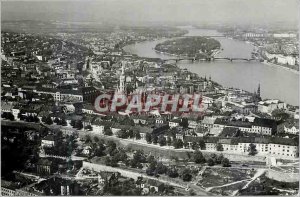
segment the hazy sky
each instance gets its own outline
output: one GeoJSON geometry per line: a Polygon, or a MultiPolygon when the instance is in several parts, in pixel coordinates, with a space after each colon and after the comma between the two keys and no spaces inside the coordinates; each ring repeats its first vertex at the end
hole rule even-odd
{"type": "Polygon", "coordinates": [[[85,0],[79,1],[72,1],[44,1],[2,2],[1,13],[2,20],[24,20],[24,19],[71,21],[95,21],[102,22],[109,21],[130,22],[134,23],[146,21],[149,22],[195,22],[199,23],[224,22],[243,24],[255,23],[266,24],[279,21],[296,24],[300,9],[298,0],[107,0],[89,1],[85,0]]]}

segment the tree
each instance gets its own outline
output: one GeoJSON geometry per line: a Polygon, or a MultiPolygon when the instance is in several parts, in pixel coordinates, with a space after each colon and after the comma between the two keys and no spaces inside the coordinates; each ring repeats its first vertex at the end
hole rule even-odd
{"type": "Polygon", "coordinates": [[[278,118],[282,121],[284,122],[285,121],[291,116],[282,109],[276,109],[272,112],[272,116],[276,118],[278,118]]]}
{"type": "Polygon", "coordinates": [[[138,140],[142,139],[141,138],[140,132],[136,130],[134,132],[134,137],[138,140]]]}
{"type": "Polygon", "coordinates": [[[53,123],[53,122],[50,116],[47,116],[45,123],[45,124],[52,125],[53,123]]]}
{"type": "Polygon", "coordinates": [[[75,120],[71,120],[70,124],[74,129],[76,121],[75,120]]]}
{"type": "Polygon", "coordinates": [[[165,135],[160,135],[158,139],[158,142],[160,146],[165,146],[167,142],[165,137],[163,136],[165,135]]]}
{"type": "Polygon", "coordinates": [[[206,148],[206,147],[205,143],[203,139],[200,139],[198,143],[200,148],[202,149],[200,150],[205,150],[206,148]]]}
{"type": "MultiPolygon", "coordinates": [[[[19,112],[17,117],[21,120],[24,120],[24,118],[21,112],[19,112]]],[[[3,114],[4,114],[4,113],[3,112],[3,114]]]]}
{"type": "Polygon", "coordinates": [[[109,156],[106,156],[104,159],[104,161],[105,165],[110,166],[111,164],[111,160],[109,156]]]}
{"type": "Polygon", "coordinates": [[[113,158],[110,159],[110,166],[115,167],[119,166],[118,165],[118,157],[116,157],[115,155],[111,157],[113,158]]]}
{"type": "Polygon", "coordinates": [[[7,114],[7,119],[10,119],[8,120],[14,121],[14,119],[15,119],[13,114],[10,112],[7,114]]]}
{"type": "Polygon", "coordinates": [[[141,168],[143,167],[141,163],[145,163],[146,161],[146,156],[145,158],[144,154],[142,150],[137,150],[133,155],[133,157],[130,163],[131,167],[134,168],[141,168]]]}
{"type": "Polygon", "coordinates": [[[88,135],[86,135],[85,138],[85,143],[90,143],[92,141],[90,136],[88,135]]]}
{"type": "Polygon", "coordinates": [[[118,161],[126,162],[126,161],[128,157],[124,149],[120,148],[119,147],[118,152],[113,156],[115,157],[119,160],[118,161]]]}
{"type": "Polygon", "coordinates": [[[183,141],[180,139],[174,139],[173,144],[174,148],[176,149],[183,148],[183,141]]]}
{"type": "Polygon", "coordinates": [[[47,117],[46,116],[42,116],[42,122],[45,123],[46,123],[47,117]]]}
{"type": "Polygon", "coordinates": [[[107,149],[106,149],[108,154],[113,155],[114,151],[116,148],[117,147],[115,142],[111,141],[108,141],[107,144],[107,149]]]}
{"type": "Polygon", "coordinates": [[[33,122],[38,123],[40,121],[38,117],[37,116],[33,116],[33,122]]]}
{"type": "Polygon", "coordinates": [[[167,139],[167,145],[170,146],[172,145],[172,140],[170,136],[168,136],[167,139]]]}
{"type": "Polygon", "coordinates": [[[185,147],[186,149],[189,148],[189,144],[185,139],[183,142],[184,149],[185,147]]]}
{"type": "Polygon", "coordinates": [[[192,145],[192,149],[194,150],[198,150],[199,148],[199,144],[197,142],[193,142],[192,145]]]}
{"type": "Polygon", "coordinates": [[[192,196],[196,196],[196,194],[194,190],[192,189],[189,190],[189,195],[192,196]]]}
{"type": "Polygon", "coordinates": [[[192,177],[191,172],[188,168],[185,168],[185,170],[184,168],[180,174],[180,178],[181,177],[183,181],[187,182],[191,181],[192,177]]]}
{"type": "Polygon", "coordinates": [[[205,163],[205,159],[202,153],[202,152],[199,151],[199,150],[195,150],[197,151],[194,151],[194,156],[193,154],[194,162],[198,164],[201,163],[205,163]]]}
{"type": "Polygon", "coordinates": [[[155,161],[155,157],[153,155],[149,155],[146,160],[148,162],[146,163],[150,163],[154,161],[155,161]]]}
{"type": "Polygon", "coordinates": [[[156,170],[157,162],[155,159],[154,160],[150,160],[152,161],[150,162],[148,168],[146,170],[147,175],[153,176],[153,175],[157,174],[156,170]]]}
{"type": "Polygon", "coordinates": [[[210,158],[207,160],[208,166],[214,166],[214,164],[215,164],[213,159],[211,158],[210,158]]]}
{"type": "Polygon", "coordinates": [[[223,145],[219,143],[217,143],[216,148],[217,151],[223,151],[223,145]]]}
{"type": "Polygon", "coordinates": [[[62,133],[58,132],[56,135],[58,140],[56,141],[60,141],[61,147],[60,146],[59,151],[61,151],[61,154],[59,155],[63,155],[67,153],[67,154],[69,157],[72,153],[77,147],[76,140],[74,135],[67,135],[66,138],[65,144],[61,139],[62,133]]]}
{"type": "Polygon", "coordinates": [[[99,142],[99,138],[96,136],[94,136],[94,142],[98,143],[99,142]]]}
{"type": "Polygon", "coordinates": [[[127,125],[134,126],[135,125],[133,120],[126,116],[122,121],[121,119],[120,123],[123,125],[127,125]]]}
{"type": "Polygon", "coordinates": [[[128,135],[126,131],[122,129],[117,132],[117,137],[124,139],[129,137],[128,136],[128,135]]]}
{"type": "Polygon", "coordinates": [[[186,118],[182,118],[181,122],[178,124],[184,128],[188,128],[188,119],[186,118]]]}
{"type": "Polygon", "coordinates": [[[230,167],[230,164],[229,159],[225,158],[222,160],[222,166],[225,167],[230,167]]]}
{"type": "Polygon", "coordinates": [[[34,120],[33,121],[33,116],[31,115],[29,115],[25,117],[25,120],[28,122],[33,122],[34,120]]]}
{"type": "Polygon", "coordinates": [[[152,143],[152,137],[150,133],[146,133],[146,136],[145,137],[148,144],[152,143]]]}
{"type": "Polygon", "coordinates": [[[154,194],[156,191],[154,187],[151,187],[149,191],[151,193],[149,194],[154,194]]]}
{"type": "Polygon", "coordinates": [[[132,139],[133,137],[134,139],[134,131],[131,129],[127,131],[127,136],[132,139]]]}
{"type": "Polygon", "coordinates": [[[167,172],[167,168],[162,162],[158,162],[157,165],[156,169],[158,174],[165,174],[167,172]]]}
{"type": "Polygon", "coordinates": [[[78,120],[77,122],[76,120],[75,127],[76,128],[79,130],[81,130],[83,128],[83,124],[81,120],[78,120]]]}
{"type": "Polygon", "coordinates": [[[87,130],[92,131],[92,126],[90,125],[88,125],[84,128],[87,130]]]}
{"type": "Polygon", "coordinates": [[[108,136],[112,136],[113,134],[111,130],[112,129],[106,128],[104,128],[103,134],[108,136]]]}
{"type": "Polygon", "coordinates": [[[55,123],[59,125],[60,124],[60,120],[56,117],[55,116],[54,123],[55,123]]]}
{"type": "Polygon", "coordinates": [[[249,155],[252,155],[253,156],[257,154],[257,152],[256,145],[251,143],[250,142],[248,149],[249,155]]]}
{"type": "Polygon", "coordinates": [[[152,140],[153,144],[157,144],[158,143],[158,139],[157,135],[152,135],[152,140]]]}
{"type": "Polygon", "coordinates": [[[1,115],[2,118],[7,119],[7,112],[3,112],[1,115]]]}
{"type": "Polygon", "coordinates": [[[105,151],[106,148],[105,147],[103,143],[98,143],[94,149],[94,155],[100,157],[104,156],[105,155],[106,155],[104,151],[105,151]]]}
{"type": "Polygon", "coordinates": [[[221,164],[223,159],[224,159],[224,157],[221,153],[220,155],[216,157],[215,162],[217,164],[221,164]]]}
{"type": "Polygon", "coordinates": [[[168,168],[167,173],[168,176],[172,178],[175,178],[179,176],[177,169],[174,167],[170,167],[172,168],[168,168]]]}
{"type": "Polygon", "coordinates": [[[62,118],[60,124],[63,126],[67,126],[67,123],[65,118],[62,118]]]}

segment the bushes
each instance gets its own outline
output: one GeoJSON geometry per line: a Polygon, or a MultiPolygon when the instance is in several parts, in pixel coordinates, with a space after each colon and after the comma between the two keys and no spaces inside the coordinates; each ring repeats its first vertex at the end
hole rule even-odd
{"type": "Polygon", "coordinates": [[[222,161],[222,166],[225,167],[230,167],[231,166],[229,160],[230,159],[224,158],[222,161]]]}
{"type": "Polygon", "coordinates": [[[211,154],[209,159],[207,161],[208,166],[213,166],[217,164],[222,164],[223,167],[230,167],[230,163],[228,159],[223,156],[222,154],[218,156],[215,154],[211,154]]]}
{"type": "Polygon", "coordinates": [[[13,121],[15,119],[12,113],[10,112],[3,112],[3,113],[1,117],[5,119],[6,119],[13,121]]]}
{"type": "Polygon", "coordinates": [[[253,156],[257,154],[257,152],[256,145],[251,143],[250,142],[248,149],[249,155],[253,156]]]}
{"type": "Polygon", "coordinates": [[[173,141],[173,145],[175,149],[183,148],[183,141],[180,139],[174,139],[173,141]]]}
{"type": "MultiPolygon", "coordinates": [[[[135,131],[131,130],[125,130],[123,129],[117,132],[117,137],[124,139],[130,138],[133,139],[131,138],[141,139],[140,132],[136,130],[135,131]]],[[[104,131],[105,133],[103,134],[108,135],[112,135],[112,131],[111,133],[110,129],[105,129],[104,131]]]]}
{"type": "Polygon", "coordinates": [[[201,152],[198,150],[197,149],[194,153],[193,158],[195,163],[200,164],[201,163],[205,163],[206,161],[202,153],[203,152],[201,152]]]}

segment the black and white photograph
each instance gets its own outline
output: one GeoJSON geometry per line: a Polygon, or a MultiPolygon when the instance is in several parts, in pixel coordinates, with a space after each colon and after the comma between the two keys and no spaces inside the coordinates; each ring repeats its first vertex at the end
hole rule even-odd
{"type": "Polygon", "coordinates": [[[1,0],[1,188],[1,196],[271,196],[298,196],[299,192],[299,56],[300,0],[17,0],[1,0]]]}

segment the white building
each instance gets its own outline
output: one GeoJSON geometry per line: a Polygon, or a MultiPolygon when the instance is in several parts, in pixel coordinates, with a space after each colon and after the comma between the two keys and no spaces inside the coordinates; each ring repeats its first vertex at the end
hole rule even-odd
{"type": "Polygon", "coordinates": [[[179,125],[181,121],[182,120],[176,119],[169,121],[169,127],[172,128],[179,126],[179,125]]]}
{"type": "Polygon", "coordinates": [[[95,124],[94,122],[91,126],[92,128],[92,132],[97,134],[101,134],[102,136],[104,129],[104,125],[101,125],[101,123],[97,122],[95,124]]]}
{"type": "Polygon", "coordinates": [[[266,57],[270,60],[272,59],[276,59],[277,62],[281,64],[295,65],[296,63],[296,58],[291,56],[285,56],[281,54],[273,54],[266,52],[265,53],[266,57]]]}
{"type": "Polygon", "coordinates": [[[275,33],[274,32],[273,37],[278,38],[296,38],[297,36],[297,34],[293,33],[275,33]]]}
{"type": "Polygon", "coordinates": [[[278,100],[276,100],[272,99],[274,100],[269,99],[271,100],[260,101],[258,104],[258,111],[259,111],[263,113],[272,113],[273,110],[278,109],[286,109],[287,107],[286,103],[283,102],[278,100]]]}
{"type": "Polygon", "coordinates": [[[289,134],[299,135],[299,126],[297,125],[298,126],[286,127],[286,125],[284,125],[284,131],[289,134]]]}
{"type": "Polygon", "coordinates": [[[55,141],[54,136],[48,135],[50,136],[46,136],[46,137],[42,139],[41,144],[42,147],[54,147],[55,145],[55,141]]]}

